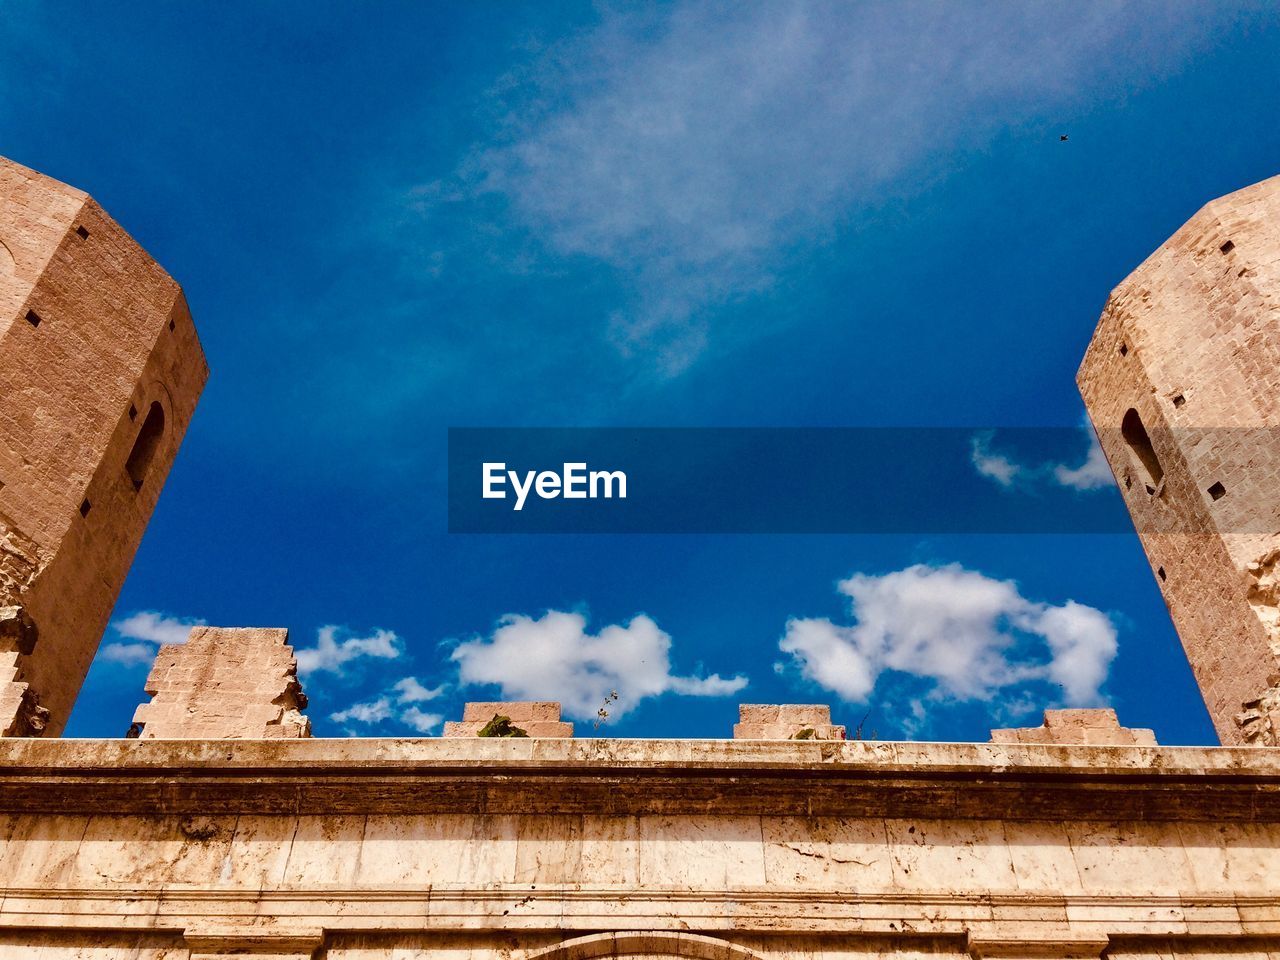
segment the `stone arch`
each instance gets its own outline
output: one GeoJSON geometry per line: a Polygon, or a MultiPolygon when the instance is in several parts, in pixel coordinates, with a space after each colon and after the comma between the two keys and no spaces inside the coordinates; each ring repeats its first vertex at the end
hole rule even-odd
{"type": "Polygon", "coordinates": [[[689,933],[658,931],[625,931],[589,935],[564,941],[551,947],[527,954],[525,960],[598,960],[617,957],[677,957],[689,960],[764,960],[758,954],[730,942],[718,938],[689,933]]]}
{"type": "Polygon", "coordinates": [[[1160,487],[1164,477],[1164,471],[1147,430],[1136,408],[1129,408],[1123,416],[1121,427],[1121,435],[1129,449],[1131,464],[1142,480],[1148,493],[1154,495],[1160,487]]]}
{"type": "Polygon", "coordinates": [[[124,474],[133,491],[140,492],[155,463],[171,456],[175,425],[173,419],[173,402],[169,389],[163,381],[150,379],[143,382],[140,392],[143,398],[134,408],[137,417],[125,421],[125,431],[123,439],[117,442],[123,443],[128,451],[124,474]]]}
{"type": "Polygon", "coordinates": [[[153,464],[165,438],[166,428],[166,418],[163,406],[159,401],[153,401],[145,413],[142,425],[136,434],[135,441],[126,464],[126,470],[136,490],[140,490],[146,478],[150,475],[153,464]]]}

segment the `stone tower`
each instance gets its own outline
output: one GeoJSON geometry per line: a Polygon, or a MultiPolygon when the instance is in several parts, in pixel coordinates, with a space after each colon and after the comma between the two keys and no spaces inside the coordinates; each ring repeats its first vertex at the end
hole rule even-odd
{"type": "Polygon", "coordinates": [[[1225,743],[1280,743],[1280,176],[1209,203],[1117,287],[1109,299],[1078,374],[1078,385],[1168,606],[1221,741],[1225,743]]]}
{"type": "Polygon", "coordinates": [[[87,194],[0,158],[0,735],[60,733],[96,651],[119,592],[209,372],[180,287],[87,194]]]}

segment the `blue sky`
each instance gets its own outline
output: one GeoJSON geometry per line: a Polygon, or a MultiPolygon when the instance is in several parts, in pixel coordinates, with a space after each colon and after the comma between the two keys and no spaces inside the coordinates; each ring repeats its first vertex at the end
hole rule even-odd
{"type": "MultiPolygon", "coordinates": [[[[738,702],[832,702],[836,719],[884,738],[985,739],[991,726],[1034,723],[1043,706],[1108,703],[1167,743],[1210,743],[1213,733],[1135,536],[720,536],[448,535],[445,525],[446,429],[451,426],[954,426],[1078,426],[1083,415],[1073,376],[1108,290],[1207,200],[1277,173],[1280,16],[1266,7],[1203,3],[843,4],[130,4],[129,8],[7,0],[0,8],[0,152],[89,191],[184,284],[213,372],[95,665],[68,733],[118,737],[129,724],[156,640],[182,634],[175,621],[290,627],[319,735],[432,734],[468,700],[508,695],[564,699],[583,735],[728,736],[738,702]],[[613,720],[593,731],[594,704],[617,687],[613,720]]],[[[975,452],[975,465],[1017,497],[1026,477],[1000,465],[999,437],[975,452]]],[[[1115,497],[1086,476],[1054,497],[1115,497]]],[[[1088,436],[1057,456],[1068,470],[1088,462],[1088,436]]]]}

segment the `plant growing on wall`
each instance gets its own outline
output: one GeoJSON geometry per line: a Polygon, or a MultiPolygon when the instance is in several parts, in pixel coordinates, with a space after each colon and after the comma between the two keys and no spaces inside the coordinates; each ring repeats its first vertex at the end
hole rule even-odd
{"type": "Polygon", "coordinates": [[[514,725],[508,716],[496,715],[477,733],[478,737],[499,738],[525,738],[529,735],[522,729],[514,725]]]}

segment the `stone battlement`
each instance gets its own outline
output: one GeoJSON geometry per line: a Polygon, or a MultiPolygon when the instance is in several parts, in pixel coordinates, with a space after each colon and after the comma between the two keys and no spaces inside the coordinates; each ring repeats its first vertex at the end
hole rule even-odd
{"type": "Polygon", "coordinates": [[[485,737],[489,736],[511,738],[527,737],[536,738],[565,738],[574,736],[574,724],[561,721],[561,706],[559,702],[543,701],[506,701],[502,702],[469,702],[464,705],[463,721],[447,721],[442,735],[447,738],[485,737]]]}
{"type": "Polygon", "coordinates": [[[286,629],[194,627],[186,643],[165,645],[160,649],[144,689],[153,699],[137,707],[132,734],[141,739],[192,739],[293,738],[310,736],[310,721],[299,712],[308,704],[296,675],[296,663],[286,629]]]}
{"type": "Polygon", "coordinates": [[[1030,728],[992,729],[991,743],[1029,743],[1131,746],[1154,746],[1157,740],[1151,729],[1121,727],[1114,709],[1071,709],[1045,710],[1043,726],[1030,728]]]}
{"type": "Polygon", "coordinates": [[[832,724],[829,705],[814,704],[744,704],[739,706],[739,721],[733,728],[733,739],[790,739],[845,740],[845,727],[832,724]]]}

